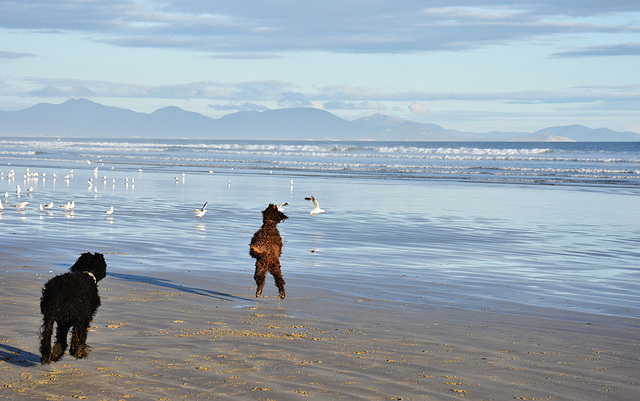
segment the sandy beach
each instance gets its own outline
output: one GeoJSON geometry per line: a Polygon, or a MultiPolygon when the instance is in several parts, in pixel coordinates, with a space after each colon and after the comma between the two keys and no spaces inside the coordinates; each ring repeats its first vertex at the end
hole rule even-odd
{"type": "MultiPolygon", "coordinates": [[[[82,399],[95,400],[135,399],[168,400],[187,398],[205,399],[300,400],[304,399],[393,400],[449,399],[461,397],[477,400],[637,400],[640,396],[640,346],[638,320],[533,308],[501,313],[442,305],[424,307],[424,303],[396,302],[376,297],[375,286],[356,281],[323,281],[311,275],[289,275],[288,299],[280,301],[270,280],[261,299],[254,298],[251,276],[219,273],[214,276],[191,271],[180,275],[174,272],[110,273],[100,284],[102,301],[88,338],[92,351],[88,359],[76,360],[68,354],[59,362],[44,367],[39,363],[37,332],[40,322],[38,303],[41,286],[52,274],[35,266],[28,266],[14,256],[15,268],[3,267],[0,276],[0,397],[5,399],[48,400],[82,399]]],[[[425,293],[443,291],[437,283],[422,289],[425,293]]],[[[385,289],[389,291],[416,291],[398,286],[385,289]]]]}
{"type": "MultiPolygon", "coordinates": [[[[183,398],[233,400],[435,400],[464,398],[474,400],[640,400],[640,320],[637,188],[477,183],[318,173],[308,174],[192,167],[171,163],[158,167],[147,159],[149,144],[130,144],[137,155],[131,160],[117,147],[109,151],[117,164],[99,164],[99,174],[86,159],[97,144],[58,149],[56,143],[32,157],[47,159],[12,162],[0,183],[0,193],[6,193],[0,217],[3,235],[0,263],[0,399],[49,400],[174,400],[183,398]],[[109,273],[99,284],[102,300],[88,337],[90,358],[77,360],[67,354],[61,361],[42,367],[38,353],[39,299],[45,281],[68,270],[81,252],[103,252],[109,273]],[[248,241],[261,224],[261,212],[268,204],[286,202],[288,219],[278,226],[284,242],[281,260],[288,297],[280,301],[270,275],[262,298],[256,299],[248,241]],[[309,195],[314,195],[327,212],[311,217],[309,195]],[[193,215],[206,201],[209,206],[204,219],[193,215]],[[78,205],[71,213],[59,207],[72,200],[78,205]],[[53,210],[39,211],[39,204],[55,203],[53,210]],[[30,166],[41,178],[26,178],[30,166]],[[34,190],[17,194],[17,185],[34,190]],[[68,163],[75,151],[80,162],[68,163]],[[103,213],[114,205],[113,216],[103,213]]],[[[194,149],[171,146],[157,156],[189,160],[207,155],[198,144],[194,149]]],[[[228,157],[247,162],[244,149],[228,157]]]]}

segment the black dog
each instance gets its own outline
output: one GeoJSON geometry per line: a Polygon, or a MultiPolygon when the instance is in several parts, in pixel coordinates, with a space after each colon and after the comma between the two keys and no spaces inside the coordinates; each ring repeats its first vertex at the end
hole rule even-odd
{"type": "Polygon", "coordinates": [[[283,245],[282,239],[276,226],[280,222],[288,218],[276,205],[270,204],[263,212],[263,223],[261,227],[253,236],[250,245],[250,256],[256,259],[254,279],[257,285],[256,298],[261,295],[265,282],[265,277],[268,270],[275,278],[275,283],[279,290],[279,297],[284,300],[285,296],[284,281],[281,271],[281,266],[279,260],[283,245]]]}
{"type": "Polygon", "coordinates": [[[99,253],[92,254],[87,252],[81,255],[68,272],[50,279],[43,287],[40,308],[44,317],[40,335],[41,364],[48,364],[52,361],[57,361],[63,356],[67,346],[67,336],[69,329],[73,326],[70,350],[70,354],[77,358],[87,358],[89,351],[86,341],[88,328],[100,304],[100,300],[97,283],[106,276],[106,263],[103,255],[99,253]],[[57,323],[56,340],[52,351],[51,344],[54,323],[57,323]]]}

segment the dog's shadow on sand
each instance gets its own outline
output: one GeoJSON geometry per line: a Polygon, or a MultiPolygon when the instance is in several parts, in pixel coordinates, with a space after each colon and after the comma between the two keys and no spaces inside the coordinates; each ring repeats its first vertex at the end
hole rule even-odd
{"type": "Polygon", "coordinates": [[[225,301],[242,301],[261,302],[253,298],[247,298],[211,290],[181,285],[169,280],[155,277],[132,274],[114,273],[108,272],[106,276],[118,279],[128,281],[146,283],[179,291],[191,294],[215,298],[225,301]]]}
{"type": "Polygon", "coordinates": [[[0,344],[0,361],[4,361],[17,366],[26,367],[40,366],[40,355],[36,354],[26,351],[4,344],[0,344]]]}

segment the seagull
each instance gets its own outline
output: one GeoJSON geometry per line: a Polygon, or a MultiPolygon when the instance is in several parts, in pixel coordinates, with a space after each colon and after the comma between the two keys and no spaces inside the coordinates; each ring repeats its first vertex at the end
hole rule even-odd
{"type": "Polygon", "coordinates": [[[305,200],[309,200],[313,202],[314,208],[310,213],[312,216],[316,214],[323,213],[326,211],[320,208],[318,203],[314,196],[313,195],[310,197],[305,197],[305,200]]]}
{"type": "Polygon", "coordinates": [[[205,202],[205,203],[201,209],[193,209],[193,211],[197,217],[199,217],[203,218],[207,211],[206,206],[207,208],[208,202],[205,202]]]}
{"type": "Polygon", "coordinates": [[[25,206],[26,207],[29,203],[25,201],[23,202],[22,202],[16,206],[16,207],[20,208],[21,212],[25,206]]]}
{"type": "Polygon", "coordinates": [[[40,212],[44,211],[44,206],[41,204],[39,204],[39,208],[40,212]]]}
{"type": "Polygon", "coordinates": [[[105,211],[105,214],[110,215],[112,215],[114,211],[114,207],[112,205],[109,210],[105,211]]]}
{"type": "Polygon", "coordinates": [[[280,212],[284,212],[285,211],[284,207],[289,205],[288,201],[283,203],[277,206],[277,208],[280,212]]]}
{"type": "Polygon", "coordinates": [[[71,202],[67,202],[67,204],[59,206],[62,208],[66,211],[68,211],[74,208],[75,206],[75,201],[71,202]]]}
{"type": "Polygon", "coordinates": [[[52,209],[54,207],[54,203],[52,202],[51,202],[45,205],[46,210],[47,209],[52,209]]]}
{"type": "Polygon", "coordinates": [[[20,185],[17,185],[16,190],[17,195],[19,196],[21,192],[21,188],[20,185]]]}

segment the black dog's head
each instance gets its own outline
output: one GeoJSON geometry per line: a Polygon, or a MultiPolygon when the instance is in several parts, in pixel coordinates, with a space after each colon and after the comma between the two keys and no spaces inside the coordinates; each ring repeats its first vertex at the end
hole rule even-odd
{"type": "Polygon", "coordinates": [[[276,223],[276,224],[288,218],[285,214],[281,212],[275,204],[269,204],[269,206],[262,212],[263,216],[263,222],[272,221],[276,223]]]}
{"type": "Polygon", "coordinates": [[[71,266],[70,271],[75,272],[89,272],[93,274],[98,282],[106,276],[106,268],[107,266],[103,254],[97,252],[93,254],[89,252],[85,252],[77,260],[73,266],[71,266]]]}

